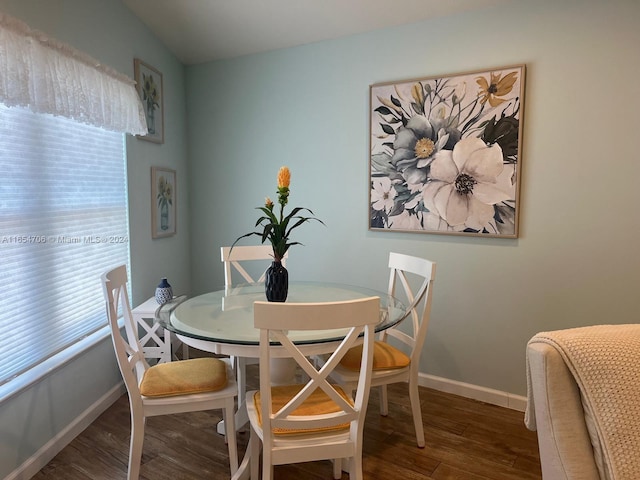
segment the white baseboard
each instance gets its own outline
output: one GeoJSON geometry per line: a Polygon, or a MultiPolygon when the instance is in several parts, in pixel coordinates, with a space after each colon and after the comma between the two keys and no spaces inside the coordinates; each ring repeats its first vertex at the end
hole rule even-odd
{"type": "MultiPolygon", "coordinates": [[[[33,477],[44,467],[66,446],[119,398],[125,391],[124,386],[121,382],[106,393],[86,410],[62,431],[48,442],[18,468],[5,478],[5,480],[27,480],[33,477]]],[[[473,399],[523,412],[526,407],[526,397],[475,385],[426,374],[419,374],[419,384],[424,387],[473,399]]]]}
{"type": "Polygon", "coordinates": [[[525,411],[527,402],[526,397],[512,394],[507,392],[491,389],[475,385],[426,374],[419,374],[419,385],[436,390],[477,400],[487,403],[523,412],[525,411]]]}
{"type": "Polygon", "coordinates": [[[88,408],[70,424],[42,447],[32,456],[28,459],[17,469],[7,476],[4,480],[27,480],[33,477],[44,467],[66,446],[78,435],[84,430],[120,397],[125,391],[124,384],[121,383],[115,386],[88,408]]]}

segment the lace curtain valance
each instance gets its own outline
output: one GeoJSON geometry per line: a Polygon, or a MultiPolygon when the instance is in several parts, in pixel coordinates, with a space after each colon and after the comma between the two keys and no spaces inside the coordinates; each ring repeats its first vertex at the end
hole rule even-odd
{"type": "Polygon", "coordinates": [[[136,91],[133,80],[100,63],[89,56],[32,29],[22,22],[0,12],[0,102],[8,106],[26,107],[36,112],[63,116],[109,130],[141,135],[148,133],[142,104],[136,91]]]}

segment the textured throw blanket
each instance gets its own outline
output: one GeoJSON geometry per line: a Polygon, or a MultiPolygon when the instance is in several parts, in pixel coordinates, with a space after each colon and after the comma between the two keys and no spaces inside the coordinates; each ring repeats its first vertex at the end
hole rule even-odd
{"type": "MultiPolygon", "coordinates": [[[[529,343],[545,343],[551,345],[560,353],[579,387],[595,454],[601,453],[601,462],[597,462],[602,477],[618,480],[640,479],[640,325],[630,324],[626,325],[602,325],[539,333],[532,338],[529,343]]],[[[529,404],[525,419],[528,428],[535,430],[535,418],[529,371],[527,367],[527,373],[529,404]]]]}

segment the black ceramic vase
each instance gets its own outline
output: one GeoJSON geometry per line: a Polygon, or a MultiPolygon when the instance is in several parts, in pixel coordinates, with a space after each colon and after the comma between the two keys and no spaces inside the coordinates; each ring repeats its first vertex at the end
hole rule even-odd
{"type": "Polygon", "coordinates": [[[288,270],[278,261],[273,261],[271,265],[267,270],[265,276],[265,292],[267,300],[271,302],[283,302],[286,300],[288,292],[288,270]]]}

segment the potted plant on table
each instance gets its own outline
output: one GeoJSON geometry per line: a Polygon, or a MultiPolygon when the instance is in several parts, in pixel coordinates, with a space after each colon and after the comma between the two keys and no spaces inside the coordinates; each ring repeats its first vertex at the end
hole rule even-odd
{"type": "Polygon", "coordinates": [[[267,240],[271,243],[273,250],[273,262],[266,272],[265,277],[265,293],[268,301],[285,302],[288,292],[288,272],[282,264],[282,259],[290,247],[302,243],[295,241],[290,241],[290,234],[297,227],[310,220],[314,220],[324,224],[320,219],[316,218],[310,209],[302,207],[294,207],[289,214],[284,215],[284,208],[288,202],[291,174],[288,167],[282,166],[278,173],[278,186],[277,191],[279,208],[279,216],[274,211],[274,202],[267,196],[263,207],[255,207],[264,214],[256,221],[255,227],[262,227],[262,230],[253,231],[238,237],[232,245],[232,249],[240,239],[251,236],[259,236],[263,245],[267,240]],[[302,212],[308,212],[310,216],[299,215],[302,212]]]}

